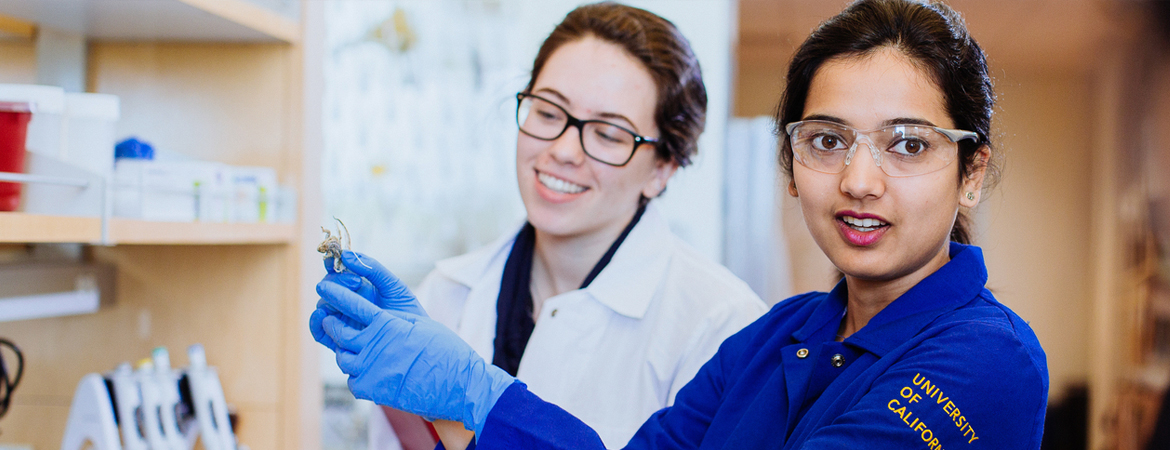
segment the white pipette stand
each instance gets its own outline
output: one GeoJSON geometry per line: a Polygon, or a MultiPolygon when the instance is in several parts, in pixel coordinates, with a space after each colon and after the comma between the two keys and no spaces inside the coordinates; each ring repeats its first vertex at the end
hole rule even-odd
{"type": "Polygon", "coordinates": [[[89,442],[96,450],[122,450],[119,439],[110,397],[103,377],[95,372],[82,377],[75,394],[62,443],[62,450],[80,450],[89,442]]]}
{"type": "Polygon", "coordinates": [[[188,347],[189,366],[186,371],[203,447],[207,450],[237,450],[236,439],[232,430],[221,383],[214,367],[208,367],[204,350],[201,345],[196,344],[188,347]]]}
{"type": "Polygon", "coordinates": [[[155,371],[152,362],[148,359],[139,362],[139,366],[135,372],[135,379],[138,383],[141,394],[142,404],[141,408],[142,414],[141,418],[142,422],[141,426],[145,430],[145,434],[150,450],[163,450],[168,448],[159,416],[161,406],[159,389],[155,382],[155,371]]]}
{"type": "Polygon", "coordinates": [[[247,448],[238,445],[232,429],[222,387],[216,369],[208,366],[202,345],[196,344],[188,349],[190,365],[184,372],[195,417],[193,424],[188,413],[179,410],[179,405],[187,400],[181,397],[179,373],[170,368],[169,353],[161,347],[152,351],[152,359],[141,360],[136,371],[127,363],[123,363],[104,377],[94,372],[82,378],[75,393],[62,443],[62,450],[80,450],[89,446],[97,450],[189,450],[195,447],[196,431],[206,450],[234,450],[247,448]],[[187,430],[185,437],[180,430],[187,430]]]}
{"type": "Polygon", "coordinates": [[[141,404],[141,395],[130,363],[122,363],[111,373],[107,377],[112,388],[119,424],[121,430],[122,440],[124,450],[150,450],[139,422],[138,413],[141,404]]]}
{"type": "Polygon", "coordinates": [[[154,382],[157,387],[159,395],[159,420],[162,431],[162,437],[166,442],[168,450],[187,450],[187,445],[179,430],[176,414],[180,400],[180,396],[178,388],[178,375],[170,368],[169,352],[163,347],[157,347],[152,352],[152,358],[155,370],[154,382]]]}

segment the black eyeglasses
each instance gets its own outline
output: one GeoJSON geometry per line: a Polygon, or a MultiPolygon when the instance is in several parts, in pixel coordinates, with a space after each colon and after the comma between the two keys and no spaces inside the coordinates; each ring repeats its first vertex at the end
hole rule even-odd
{"type": "Polygon", "coordinates": [[[585,154],[602,163],[614,166],[624,166],[631,160],[638,147],[644,144],[657,144],[658,140],[641,136],[623,127],[602,120],[580,120],[569,114],[564,108],[542,97],[525,93],[518,93],[517,123],[521,132],[537,139],[548,141],[557,139],[570,127],[578,127],[581,146],[585,154]]]}

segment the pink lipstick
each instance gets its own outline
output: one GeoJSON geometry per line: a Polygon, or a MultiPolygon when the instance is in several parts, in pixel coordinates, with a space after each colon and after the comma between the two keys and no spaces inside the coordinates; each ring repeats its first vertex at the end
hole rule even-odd
{"type": "Polygon", "coordinates": [[[867,247],[876,244],[884,235],[889,228],[889,223],[879,215],[860,213],[849,211],[843,211],[836,214],[836,221],[843,237],[852,245],[860,247],[867,247]]]}

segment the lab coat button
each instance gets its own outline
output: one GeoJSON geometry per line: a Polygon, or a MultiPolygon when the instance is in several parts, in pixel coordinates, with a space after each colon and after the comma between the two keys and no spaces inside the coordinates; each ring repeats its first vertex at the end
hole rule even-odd
{"type": "Polygon", "coordinates": [[[807,357],[809,353],[809,352],[807,348],[801,348],[796,352],[796,356],[801,359],[803,359],[807,357]]]}
{"type": "Polygon", "coordinates": [[[843,355],[839,354],[835,354],[831,359],[831,364],[835,367],[839,368],[843,366],[845,362],[843,355]]]}

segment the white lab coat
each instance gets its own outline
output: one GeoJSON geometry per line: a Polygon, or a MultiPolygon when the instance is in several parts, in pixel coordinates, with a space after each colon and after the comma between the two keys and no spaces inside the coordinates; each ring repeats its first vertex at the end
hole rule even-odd
{"type": "MultiPolygon", "coordinates": [[[[526,383],[529,390],[575,415],[598,432],[607,447],[617,448],[625,445],[650,414],[672,403],[679,390],[716,351],[722,341],[763,314],[767,307],[747,285],[721,266],[696,252],[671,232],[664,218],[652,202],[605,268],[588,287],[546,299],[520,364],[517,378],[526,383]]],[[[430,316],[454,330],[488,362],[493,358],[496,321],[496,307],[504,265],[514,241],[515,232],[490,246],[462,256],[440,261],[415,292],[430,316]]]]}

